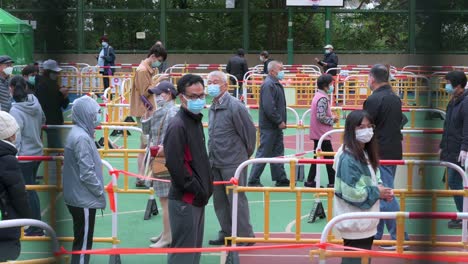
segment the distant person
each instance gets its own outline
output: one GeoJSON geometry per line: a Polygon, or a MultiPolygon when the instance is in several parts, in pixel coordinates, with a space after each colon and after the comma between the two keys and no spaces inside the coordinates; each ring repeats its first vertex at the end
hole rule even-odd
{"type": "MultiPolygon", "coordinates": [[[[334,68],[338,67],[338,57],[334,51],[334,49],[332,45],[329,44],[324,47],[325,51],[324,59],[322,60],[317,59],[319,58],[315,58],[315,60],[323,69],[323,73],[327,73],[328,69],[334,68]]],[[[328,73],[329,74],[333,76],[337,76],[337,70],[330,70],[328,73]]]]}
{"type": "Polygon", "coordinates": [[[268,64],[274,59],[269,58],[269,54],[268,51],[265,50],[260,53],[260,61],[263,62],[263,74],[268,74],[268,64]]]}
{"type": "MultiPolygon", "coordinates": [[[[365,111],[361,110],[357,110],[350,113],[347,117],[345,123],[344,140],[343,145],[335,156],[334,167],[336,171],[335,193],[333,201],[333,217],[352,212],[359,212],[364,214],[368,212],[379,212],[380,199],[393,200],[393,192],[391,188],[384,187],[378,175],[379,163],[379,158],[377,140],[373,133],[374,127],[371,116],[365,111]]],[[[336,224],[335,228],[343,239],[344,246],[371,250],[374,238],[377,231],[378,219],[347,219],[336,224]]],[[[357,264],[361,263],[360,258],[342,258],[342,264],[357,264]]]]}
{"type": "Polygon", "coordinates": [[[12,74],[13,70],[13,64],[14,62],[9,56],[3,55],[1,56],[0,57],[0,109],[3,111],[9,112],[9,111],[11,107],[12,99],[9,88],[9,79],[12,74]]]}
{"type": "Polygon", "coordinates": [[[100,67],[99,69],[100,73],[104,76],[103,81],[104,85],[104,89],[110,87],[109,77],[107,76],[112,76],[114,73],[115,69],[111,67],[115,66],[115,61],[116,57],[115,52],[113,47],[109,45],[109,40],[107,35],[105,35],[100,38],[100,42],[101,46],[100,51],[97,57],[98,66],[100,67]]]}
{"type": "MultiPolygon", "coordinates": [[[[440,143],[440,160],[453,163],[463,168],[467,168],[468,134],[468,93],[465,89],[467,82],[467,78],[464,72],[460,71],[451,71],[445,75],[446,82],[445,91],[452,96],[447,106],[442,139],[440,143]]],[[[447,170],[448,179],[446,179],[451,190],[464,190],[463,179],[455,169],[449,168],[447,170]]],[[[453,229],[462,229],[462,221],[458,219],[453,219],[448,222],[448,228],[453,229]]],[[[463,196],[454,196],[454,201],[458,212],[463,212],[463,196]]]]}
{"type": "MultiPolygon", "coordinates": [[[[334,89],[333,84],[333,77],[328,74],[322,74],[317,80],[317,91],[314,96],[311,104],[309,137],[314,143],[314,150],[317,148],[319,139],[327,132],[333,129],[333,125],[339,121],[339,118],[332,113],[329,96],[332,94],[334,89]]],[[[307,180],[304,184],[305,187],[309,187],[316,188],[316,183],[315,179],[316,175],[316,164],[311,164],[307,180]]],[[[328,186],[326,186],[333,189],[335,178],[335,172],[333,169],[331,164],[327,164],[328,186]]],[[[331,141],[331,136],[329,135],[322,141],[321,150],[327,152],[333,152],[333,149],[331,141]]],[[[328,159],[332,157],[324,157],[328,159]]]]}
{"type": "Polygon", "coordinates": [[[22,69],[21,73],[23,77],[27,82],[27,92],[31,94],[35,94],[36,92],[35,86],[37,77],[39,73],[39,72],[35,66],[33,65],[28,65],[22,69]]]}
{"type": "MultiPolygon", "coordinates": [[[[210,164],[206,148],[205,137],[203,130],[201,111],[205,105],[204,81],[199,75],[187,74],[180,78],[177,84],[181,108],[169,124],[163,143],[166,160],[166,164],[171,176],[171,187],[169,193],[169,213],[172,238],[171,248],[201,248],[203,243],[205,216],[205,207],[213,193],[213,178],[210,168],[210,164]]],[[[168,264],[174,264],[188,263],[196,264],[200,262],[201,252],[196,253],[174,253],[168,254],[168,264]]]]}
{"type": "MultiPolygon", "coordinates": [[[[286,100],[283,86],[280,82],[284,77],[283,64],[278,61],[271,61],[268,66],[268,74],[263,83],[260,90],[259,118],[260,138],[260,144],[256,153],[256,158],[268,158],[282,156],[284,155],[284,139],[283,130],[287,128],[286,100]]],[[[284,168],[284,164],[280,164],[270,163],[272,181],[276,181],[275,186],[289,186],[290,182],[286,175],[284,168]]],[[[252,166],[248,183],[249,186],[263,186],[259,180],[266,164],[264,163],[257,163],[252,166]]]]}
{"type": "MultiPolygon", "coordinates": [[[[208,74],[208,94],[213,98],[209,113],[209,125],[208,129],[209,139],[208,144],[211,169],[215,181],[228,181],[233,177],[236,170],[239,165],[250,158],[255,150],[256,136],[256,129],[249,113],[247,109],[243,103],[228,93],[228,86],[226,74],[220,71],[215,71],[208,74]]],[[[217,218],[221,228],[216,239],[208,241],[210,245],[224,245],[226,237],[231,237],[232,221],[232,191],[227,192],[227,186],[223,185],[215,185],[213,191],[213,204],[217,218]]],[[[238,235],[242,237],[255,237],[250,220],[249,206],[246,194],[243,192],[238,192],[238,235]]],[[[240,186],[245,186],[247,174],[246,169],[241,172],[239,183],[240,186]]],[[[252,245],[255,243],[242,243],[242,245],[252,245]]]]}
{"type": "MultiPolygon", "coordinates": [[[[14,143],[16,140],[16,133],[20,129],[14,117],[4,111],[0,111],[0,199],[0,210],[1,216],[0,220],[10,220],[22,218],[31,218],[32,216],[28,201],[28,197],[18,160],[16,159],[17,151],[14,143]]],[[[0,229],[0,262],[5,262],[9,260],[16,260],[19,256],[21,252],[20,236],[21,232],[21,227],[14,227],[10,228],[4,228],[0,229]]]]}
{"type": "MultiPolygon", "coordinates": [[[[155,95],[155,99],[154,100],[156,108],[154,112],[149,111],[147,120],[142,118],[142,130],[145,135],[150,135],[149,140],[150,147],[157,147],[157,151],[156,156],[164,156],[164,147],[163,142],[166,135],[168,125],[179,110],[179,107],[175,105],[175,100],[178,94],[173,84],[168,81],[162,81],[155,87],[149,89],[149,92],[155,95]]],[[[150,240],[153,244],[150,245],[151,248],[161,248],[171,246],[172,238],[169,219],[168,200],[169,190],[172,183],[155,180],[153,183],[154,190],[156,195],[159,199],[162,207],[163,215],[163,230],[159,236],[152,237],[150,240]]],[[[162,175],[156,175],[153,173],[152,177],[162,180],[170,180],[170,174],[166,173],[162,175]]]]}
{"type": "MultiPolygon", "coordinates": [[[[168,68],[167,57],[163,59],[163,61],[158,67],[159,74],[161,74],[165,73],[168,68]]],[[[161,47],[165,47],[164,46],[162,42],[158,40],[158,42],[157,40],[155,44],[158,45],[160,45],[161,47]]]]}
{"type": "MultiPolygon", "coordinates": [[[[43,146],[41,136],[42,127],[45,123],[45,116],[37,98],[32,94],[27,94],[27,83],[22,76],[17,75],[10,79],[10,88],[12,92],[12,96],[14,101],[10,110],[10,114],[16,119],[19,127],[15,143],[19,156],[43,156],[43,146]]],[[[37,174],[41,161],[20,161],[19,166],[21,170],[24,181],[26,185],[37,185],[37,174]]],[[[28,190],[29,203],[33,212],[32,219],[41,220],[41,216],[40,201],[36,190],[28,190]]],[[[38,227],[31,226],[24,231],[25,236],[44,236],[43,230],[38,227]]]]}
{"type": "MultiPolygon", "coordinates": [[[[36,85],[36,96],[38,99],[46,118],[46,125],[63,125],[64,123],[63,111],[67,108],[70,102],[68,96],[68,88],[59,88],[58,78],[59,74],[62,70],[55,60],[47,60],[43,62],[43,74],[36,85]]],[[[62,133],[57,129],[47,129],[47,148],[63,148],[64,138],[61,137],[62,133]]]]}
{"type": "MultiPolygon", "coordinates": [[[[142,60],[136,70],[130,100],[130,115],[135,117],[138,124],[141,126],[141,118],[147,110],[147,107],[142,100],[142,98],[149,102],[153,102],[153,96],[148,90],[164,79],[166,77],[161,77],[154,81],[153,82],[153,77],[159,73],[157,69],[165,59],[167,56],[166,50],[161,45],[153,45],[148,52],[146,59],[142,60]]],[[[144,173],[144,153],[140,153],[138,156],[138,173],[143,176],[144,173]]],[[[147,143],[146,137],[142,135],[140,139],[140,148],[145,150],[147,143]]],[[[137,178],[135,184],[136,187],[146,187],[143,179],[137,178]]]]}
{"type": "MultiPolygon", "coordinates": [[[[402,103],[400,97],[394,93],[391,86],[388,82],[389,78],[389,73],[386,67],[381,64],[376,64],[371,69],[368,78],[369,87],[372,93],[363,104],[363,109],[368,112],[375,124],[375,132],[379,148],[379,155],[382,160],[402,160],[402,142],[403,138],[401,130],[406,120],[402,112],[402,103]]],[[[393,189],[397,165],[380,165],[379,168],[381,174],[381,178],[384,186],[393,189]]],[[[379,223],[375,237],[376,241],[382,239],[385,224],[392,240],[396,240],[396,219],[382,219],[379,223]]],[[[401,210],[397,200],[394,199],[389,201],[382,201],[379,209],[383,212],[396,212],[401,210]]],[[[381,249],[392,250],[396,247],[392,245],[381,245],[381,249]]],[[[405,240],[409,240],[408,234],[405,231],[405,240]]]]}
{"type": "Polygon", "coordinates": [[[226,68],[226,72],[236,77],[238,83],[232,78],[231,79],[231,83],[234,84],[238,84],[240,88],[242,88],[242,84],[245,73],[248,72],[248,66],[247,62],[245,58],[245,50],[240,48],[234,56],[230,58],[227,64],[226,68]]]}
{"type": "MultiPolygon", "coordinates": [[[[64,201],[72,217],[74,238],[72,247],[72,251],[92,249],[96,212],[97,210],[106,208],[106,203],[101,159],[95,144],[95,127],[100,125],[101,120],[100,107],[95,100],[87,96],[83,96],[75,100],[72,109],[72,118],[74,125],[67,138],[64,152],[63,175],[63,195],[64,201]]],[[[89,263],[90,255],[86,254],[73,254],[71,260],[71,264],[85,264],[89,263]]]]}

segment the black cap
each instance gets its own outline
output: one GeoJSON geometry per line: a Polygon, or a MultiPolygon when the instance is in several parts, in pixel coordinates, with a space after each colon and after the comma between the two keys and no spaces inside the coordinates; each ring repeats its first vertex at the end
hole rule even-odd
{"type": "Polygon", "coordinates": [[[160,95],[162,93],[171,93],[174,99],[177,95],[178,94],[174,86],[171,82],[167,81],[162,81],[156,86],[148,90],[150,94],[160,95]]]}
{"type": "Polygon", "coordinates": [[[11,59],[12,58],[6,55],[2,55],[1,57],[0,55],[0,64],[13,63],[15,62],[11,59]]]}

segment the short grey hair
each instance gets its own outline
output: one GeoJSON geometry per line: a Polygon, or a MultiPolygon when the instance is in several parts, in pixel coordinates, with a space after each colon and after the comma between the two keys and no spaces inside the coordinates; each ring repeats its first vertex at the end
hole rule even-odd
{"type": "Polygon", "coordinates": [[[227,76],[224,72],[220,71],[213,71],[209,73],[207,78],[209,79],[210,77],[214,76],[218,77],[225,83],[227,83],[227,76]]]}
{"type": "Polygon", "coordinates": [[[267,68],[269,74],[270,72],[275,66],[283,64],[281,61],[274,60],[269,62],[267,68]]]}

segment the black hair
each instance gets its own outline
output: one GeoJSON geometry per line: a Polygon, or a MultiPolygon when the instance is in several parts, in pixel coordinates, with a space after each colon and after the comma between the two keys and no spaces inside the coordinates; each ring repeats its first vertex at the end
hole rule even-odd
{"type": "Polygon", "coordinates": [[[318,77],[317,82],[317,88],[321,90],[323,90],[329,86],[333,81],[333,77],[329,74],[322,74],[322,75],[318,77]]]}
{"type": "Polygon", "coordinates": [[[166,49],[162,46],[158,44],[154,44],[150,49],[147,55],[147,59],[148,58],[152,55],[155,55],[155,57],[162,57],[163,59],[163,61],[165,61],[167,57],[167,53],[166,49]]]}
{"type": "Polygon", "coordinates": [[[237,55],[242,56],[246,55],[245,54],[245,53],[244,49],[240,48],[237,50],[237,55]]]}
{"type": "Polygon", "coordinates": [[[460,71],[451,71],[446,74],[445,79],[449,81],[452,84],[453,88],[458,87],[456,86],[461,85],[461,88],[465,88],[465,87],[467,83],[467,78],[464,72],[460,71]]]}
{"type": "MultiPolygon", "coordinates": [[[[369,120],[370,124],[373,124],[373,120],[367,111],[361,110],[355,110],[348,115],[345,122],[344,141],[344,150],[351,154],[354,158],[363,163],[367,165],[367,161],[359,141],[357,141],[355,131],[357,127],[361,125],[362,120],[365,118],[369,120]]],[[[375,134],[369,142],[365,144],[364,149],[367,152],[370,164],[375,170],[379,165],[379,158],[378,151],[377,138],[375,134]]]]}
{"type": "Polygon", "coordinates": [[[199,75],[189,74],[184,74],[186,75],[182,76],[177,83],[177,90],[179,94],[185,94],[186,88],[194,84],[200,83],[204,88],[204,83],[203,79],[199,75]]]}
{"type": "Polygon", "coordinates": [[[27,65],[27,66],[23,68],[21,72],[23,76],[25,76],[29,75],[33,73],[38,73],[38,69],[33,65],[27,65]]]}
{"type": "Polygon", "coordinates": [[[13,99],[17,102],[24,102],[27,98],[28,95],[27,90],[27,83],[25,79],[21,76],[17,75],[10,79],[9,84],[13,91],[13,99]]]}
{"type": "Polygon", "coordinates": [[[266,58],[270,57],[269,56],[269,55],[268,51],[265,50],[261,52],[260,55],[266,58]]]}
{"type": "Polygon", "coordinates": [[[386,66],[382,64],[377,64],[373,66],[370,71],[370,76],[372,76],[378,84],[379,83],[384,83],[388,82],[389,78],[389,72],[386,66]]]}

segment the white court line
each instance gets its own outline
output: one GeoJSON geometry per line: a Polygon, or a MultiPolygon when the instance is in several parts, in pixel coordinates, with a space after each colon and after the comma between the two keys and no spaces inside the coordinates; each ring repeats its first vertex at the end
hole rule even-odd
{"type": "MultiPolygon", "coordinates": [[[[41,213],[41,217],[42,217],[46,214],[49,209],[50,211],[50,205],[47,206],[47,207],[43,209],[41,213]]],[[[57,202],[59,198],[63,195],[62,191],[60,194],[59,192],[59,196],[58,194],[55,200],[55,202],[57,202]]]]}

